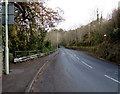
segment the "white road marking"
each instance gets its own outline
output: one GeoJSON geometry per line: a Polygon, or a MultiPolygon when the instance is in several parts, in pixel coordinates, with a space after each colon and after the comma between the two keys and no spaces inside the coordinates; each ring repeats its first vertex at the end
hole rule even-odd
{"type": "Polygon", "coordinates": [[[75,57],[77,56],[75,55],[74,55],[75,57]]]}
{"type": "Polygon", "coordinates": [[[75,57],[68,53],[68,55],[72,57],[72,58],[76,58],[75,57]]]}
{"type": "Polygon", "coordinates": [[[90,68],[94,68],[83,61],[81,61],[81,62],[90,68]]]}
{"type": "Polygon", "coordinates": [[[64,54],[66,53],[61,53],[64,54]]]}
{"type": "Polygon", "coordinates": [[[120,82],[117,80],[107,75],[103,75],[106,77],[110,79],[115,82],[119,83],[120,85],[120,82]]]}
{"type": "MultiPolygon", "coordinates": [[[[80,60],[79,57],[77,57],[74,53],[72,56],[72,52],[71,54],[68,54],[73,58],[78,58],[76,59],[80,60]]],[[[83,61],[80,61],[87,66],[92,69],[93,67],[89,65],[83,61]]]]}
{"type": "Polygon", "coordinates": [[[77,56],[76,58],[79,60],[79,58],[77,56]]]}

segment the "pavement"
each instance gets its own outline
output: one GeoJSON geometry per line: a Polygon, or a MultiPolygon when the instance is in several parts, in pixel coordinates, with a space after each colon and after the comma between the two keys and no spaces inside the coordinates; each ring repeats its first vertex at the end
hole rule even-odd
{"type": "Polygon", "coordinates": [[[3,60],[2,57],[2,51],[0,49],[0,77],[2,77],[2,68],[3,70],[2,66],[3,62],[1,61],[3,60]]]}
{"type": "Polygon", "coordinates": [[[2,91],[3,93],[8,92],[25,92],[25,90],[29,85],[38,71],[44,64],[46,61],[54,57],[58,52],[54,52],[54,53],[48,56],[43,57],[35,59],[31,61],[21,63],[15,64],[10,64],[10,74],[8,75],[3,75],[2,84],[3,88],[2,86],[2,91]]]}
{"type": "Polygon", "coordinates": [[[3,65],[2,60],[3,60],[2,57],[2,51],[0,49],[0,94],[1,94],[2,90],[2,68],[3,70],[2,65],[3,65]]]}
{"type": "Polygon", "coordinates": [[[120,80],[119,67],[102,60],[90,55],[80,51],[78,51],[67,49],[63,47],[62,47],[60,48],[59,49],[59,54],[52,58],[47,62],[49,62],[48,66],[42,75],[37,81],[36,83],[32,88],[33,92],[102,92],[102,94],[120,94],[120,80]]]}

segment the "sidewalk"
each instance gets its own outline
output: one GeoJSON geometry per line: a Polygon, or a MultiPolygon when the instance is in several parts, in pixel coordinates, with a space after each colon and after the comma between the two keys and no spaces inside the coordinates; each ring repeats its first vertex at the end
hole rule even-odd
{"type": "Polygon", "coordinates": [[[11,71],[9,75],[3,75],[3,85],[2,89],[3,87],[2,91],[3,90],[2,92],[24,92],[26,88],[33,79],[40,67],[42,67],[42,65],[48,60],[52,58],[50,57],[52,57],[58,52],[54,52],[54,53],[48,56],[40,58],[30,61],[22,63],[16,64],[10,64],[10,71],[11,71]]]}
{"type": "Polygon", "coordinates": [[[3,67],[2,66],[3,64],[2,59],[3,61],[2,56],[2,51],[0,49],[0,94],[1,94],[2,90],[2,71],[3,67]]]}
{"type": "Polygon", "coordinates": [[[3,58],[2,60],[3,55],[2,57],[2,51],[0,49],[0,79],[2,75],[2,71],[3,67],[2,69],[3,62],[3,58]]]}

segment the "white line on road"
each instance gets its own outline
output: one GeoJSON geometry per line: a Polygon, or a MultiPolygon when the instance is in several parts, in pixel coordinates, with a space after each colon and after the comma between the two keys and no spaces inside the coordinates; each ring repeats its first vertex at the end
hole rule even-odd
{"type": "Polygon", "coordinates": [[[81,61],[81,62],[90,68],[94,68],[83,61],[81,61]]]}
{"type": "Polygon", "coordinates": [[[77,56],[76,58],[79,60],[79,58],[77,56]]]}
{"type": "Polygon", "coordinates": [[[119,83],[120,85],[120,82],[117,80],[107,75],[103,75],[106,77],[110,79],[115,82],[119,83]]]}
{"type": "MultiPolygon", "coordinates": [[[[73,53],[69,54],[72,58],[77,58],[79,60],[80,60],[79,57],[76,56],[75,54],[71,55],[73,53]]],[[[87,66],[92,69],[93,67],[89,65],[83,61],[80,61],[87,66]]]]}
{"type": "Polygon", "coordinates": [[[74,55],[75,57],[77,56],[75,55],[74,55]]]}

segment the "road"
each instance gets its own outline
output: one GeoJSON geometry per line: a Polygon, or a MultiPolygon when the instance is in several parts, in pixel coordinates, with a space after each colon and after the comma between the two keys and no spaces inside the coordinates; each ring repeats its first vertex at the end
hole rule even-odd
{"type": "Polygon", "coordinates": [[[80,51],[78,51],[67,49],[63,47],[62,47],[60,48],[59,49],[59,54],[50,60],[49,63],[48,67],[46,69],[43,73],[39,80],[37,80],[37,82],[33,89],[34,92],[118,92],[120,83],[118,77],[118,66],[108,63],[95,57],[80,51]]]}

